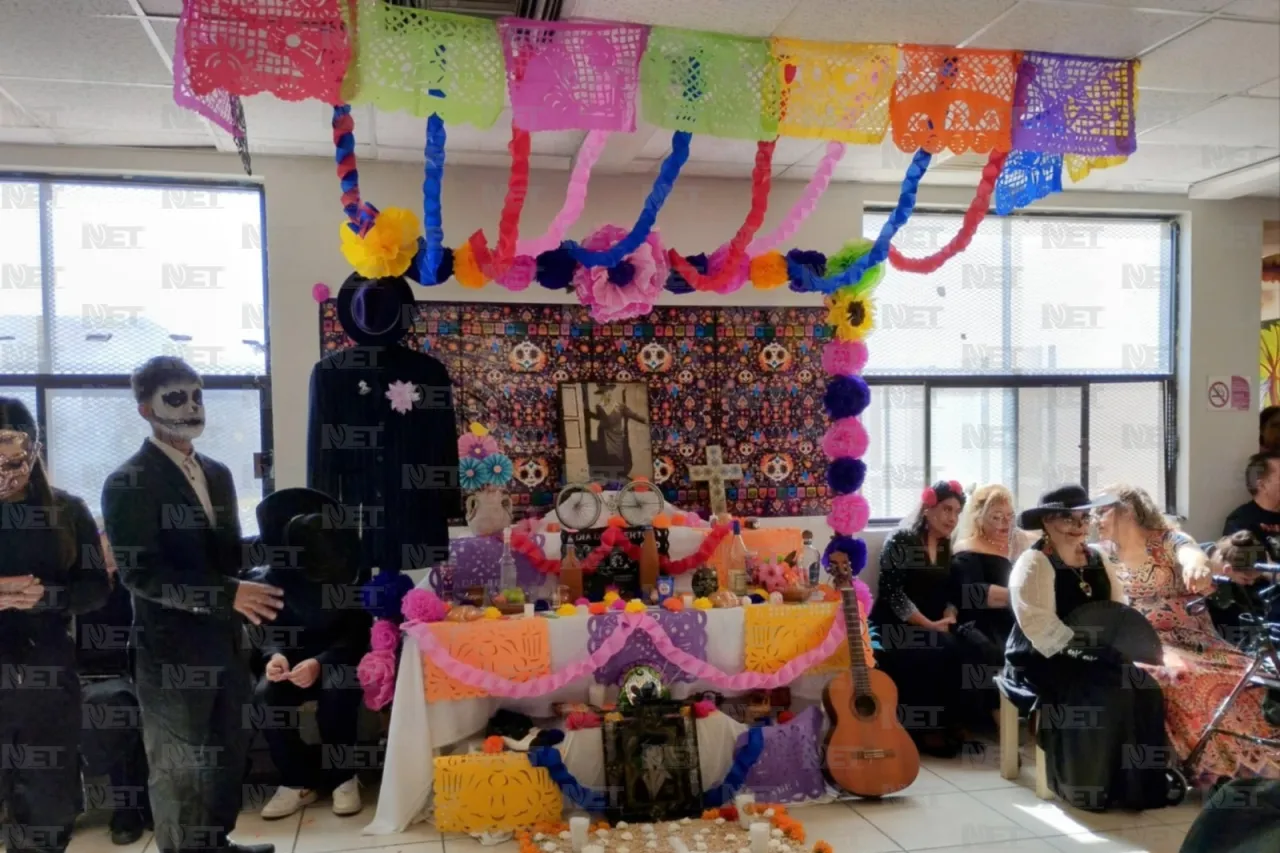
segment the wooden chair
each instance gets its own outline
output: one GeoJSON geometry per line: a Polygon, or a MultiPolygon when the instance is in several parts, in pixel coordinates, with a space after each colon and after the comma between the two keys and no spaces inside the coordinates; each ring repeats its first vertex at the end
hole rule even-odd
{"type": "MultiPolygon", "coordinates": [[[[1019,740],[1021,727],[1017,708],[1001,691],[999,719],[999,736],[1001,759],[1001,777],[1008,780],[1018,780],[1020,773],[1020,757],[1019,740]]],[[[1053,794],[1047,782],[1047,762],[1042,748],[1036,743],[1034,752],[1035,772],[1035,794],[1042,799],[1053,799],[1053,794]]],[[[1032,733],[1033,741],[1036,741],[1034,727],[1032,733]]]]}

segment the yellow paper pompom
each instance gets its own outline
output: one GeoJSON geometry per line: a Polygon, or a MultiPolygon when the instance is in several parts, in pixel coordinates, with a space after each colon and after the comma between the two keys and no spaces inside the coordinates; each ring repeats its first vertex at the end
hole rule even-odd
{"type": "Polygon", "coordinates": [[[702,610],[711,610],[714,606],[710,599],[705,597],[700,597],[695,600],[693,605],[695,609],[702,610]]]}
{"type": "Polygon", "coordinates": [[[776,251],[771,251],[750,260],[749,269],[750,280],[756,289],[773,289],[788,283],[789,277],[785,256],[776,251]]]}
{"type": "Polygon", "coordinates": [[[577,607],[575,605],[566,603],[557,608],[556,612],[558,616],[565,617],[573,616],[577,615],[578,611],[577,607]]]}
{"type": "Polygon", "coordinates": [[[827,298],[828,324],[834,327],[835,339],[846,342],[861,341],[873,329],[873,304],[868,296],[858,294],[855,288],[844,288],[827,298]]]}
{"type": "Polygon", "coordinates": [[[367,278],[376,278],[402,275],[407,271],[417,251],[421,225],[416,215],[407,209],[391,207],[379,212],[374,223],[363,237],[353,232],[345,221],[340,227],[341,249],[344,256],[358,274],[367,278]]]}
{"type": "Polygon", "coordinates": [[[483,618],[488,619],[500,619],[502,615],[501,611],[496,607],[490,606],[484,610],[483,618]]]}
{"type": "Polygon", "coordinates": [[[624,609],[628,613],[640,613],[645,612],[646,608],[645,604],[640,599],[633,599],[628,602],[624,609]]]}
{"type": "Polygon", "coordinates": [[[621,596],[615,591],[607,591],[603,598],[603,603],[610,606],[613,602],[618,600],[621,596]]]}
{"type": "Polygon", "coordinates": [[[469,243],[464,243],[454,251],[454,276],[462,286],[473,289],[481,289],[486,283],[486,278],[479,266],[472,249],[469,243]]]}

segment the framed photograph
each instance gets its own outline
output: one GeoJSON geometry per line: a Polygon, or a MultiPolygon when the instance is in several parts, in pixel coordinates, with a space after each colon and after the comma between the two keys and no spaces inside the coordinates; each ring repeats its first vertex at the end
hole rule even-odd
{"type": "Polygon", "coordinates": [[[558,385],[560,404],[560,428],[565,457],[564,474],[566,484],[600,480],[615,484],[622,484],[637,477],[653,478],[648,388],[645,383],[581,382],[558,385]]]}

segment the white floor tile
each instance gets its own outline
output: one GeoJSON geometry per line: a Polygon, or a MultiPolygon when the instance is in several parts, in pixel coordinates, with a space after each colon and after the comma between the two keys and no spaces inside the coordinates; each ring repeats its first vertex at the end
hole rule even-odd
{"type": "Polygon", "coordinates": [[[876,802],[859,802],[854,804],[855,810],[891,839],[907,850],[954,846],[988,847],[998,843],[1031,838],[1031,832],[965,793],[957,792],[916,796],[876,802]]]}
{"type": "MultiPolygon", "coordinates": [[[[257,812],[242,812],[238,819],[236,828],[232,835],[233,840],[242,844],[274,844],[278,853],[292,853],[298,834],[299,825],[302,819],[302,812],[274,821],[265,821],[257,812]]],[[[151,853],[155,853],[154,847],[151,853]]]]}
{"type": "Polygon", "coordinates": [[[792,809],[791,814],[804,825],[806,837],[805,847],[809,849],[818,841],[825,841],[830,844],[834,853],[898,853],[902,848],[855,811],[851,806],[841,803],[792,809]]]}
{"type": "Polygon", "coordinates": [[[926,853],[1058,853],[1057,849],[1044,840],[1038,839],[1023,839],[1005,842],[999,842],[994,844],[939,848],[931,848],[926,853]]]}
{"type": "Polygon", "coordinates": [[[1068,853],[1178,853],[1187,832],[1187,827],[1154,826],[1127,829],[1104,833],[1092,833],[1045,839],[1056,849],[1068,853]]]}
{"type": "Polygon", "coordinates": [[[954,784],[940,776],[927,767],[922,766],[916,780],[907,789],[889,797],[884,798],[885,802],[905,797],[944,793],[954,793],[959,790],[954,784]]]}
{"type": "MultiPolygon", "coordinates": [[[[971,791],[1017,787],[1017,780],[1004,780],[1000,774],[1000,754],[998,746],[990,744],[982,744],[975,747],[967,747],[958,756],[948,759],[922,756],[922,765],[933,773],[951,784],[958,790],[971,791]]],[[[1034,779],[1028,771],[1028,778],[1034,779]]],[[[1029,770],[1024,764],[1023,771],[1029,770]]]]}
{"type": "MultiPolygon", "coordinates": [[[[442,837],[431,824],[423,822],[411,825],[404,833],[384,835],[363,835],[363,829],[371,821],[375,811],[374,797],[366,791],[364,810],[359,814],[347,817],[333,815],[331,803],[327,800],[306,808],[302,816],[297,843],[292,853],[340,853],[344,851],[412,846],[428,842],[437,844],[433,853],[442,853],[438,843],[442,837]]],[[[275,853],[291,853],[278,849],[275,853]]]]}
{"type": "Polygon", "coordinates": [[[1074,809],[1057,800],[1045,801],[1036,797],[1033,790],[1017,787],[1015,788],[972,792],[972,796],[980,802],[1027,829],[1037,837],[1068,835],[1149,826],[1161,825],[1160,810],[1141,812],[1112,811],[1104,812],[1091,812],[1074,809]]]}

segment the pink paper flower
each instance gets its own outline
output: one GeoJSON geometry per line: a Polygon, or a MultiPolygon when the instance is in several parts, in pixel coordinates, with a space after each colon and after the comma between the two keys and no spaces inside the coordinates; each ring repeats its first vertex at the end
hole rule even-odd
{"type": "Polygon", "coordinates": [[[421,401],[421,394],[414,384],[402,381],[395,381],[390,384],[385,394],[386,398],[391,401],[392,410],[400,414],[404,414],[410,411],[415,403],[421,401]]]}
{"type": "Polygon", "coordinates": [[[491,435],[479,436],[472,433],[466,433],[459,438],[458,443],[459,456],[482,459],[499,451],[499,445],[491,435]]]}
{"type": "Polygon", "coordinates": [[[716,703],[713,699],[706,699],[696,702],[693,707],[694,714],[697,719],[702,719],[708,717],[718,709],[716,703]]]}
{"type": "MultiPolygon", "coordinates": [[[[736,273],[730,278],[716,291],[725,294],[734,292],[742,288],[749,279],[750,273],[750,259],[744,252],[739,259],[736,273]]],[[[708,276],[718,275],[729,258],[729,244],[724,244],[714,252],[708,259],[708,276]]]]}
{"type": "Polygon", "coordinates": [[[448,611],[447,605],[432,591],[427,589],[415,588],[406,594],[402,602],[402,613],[407,620],[423,622],[438,622],[444,619],[448,611]]]}
{"type": "Polygon", "coordinates": [[[516,257],[511,267],[501,275],[496,278],[496,282],[503,287],[514,292],[522,291],[528,288],[536,275],[537,269],[536,259],[528,255],[521,255],[516,257]]]}
{"type": "Polygon", "coordinates": [[[376,651],[394,651],[399,643],[399,631],[396,625],[389,620],[379,619],[372,626],[370,638],[370,647],[376,651]]]}
{"type": "Polygon", "coordinates": [[[862,495],[856,494],[848,494],[835,497],[832,503],[832,509],[827,518],[829,525],[839,534],[848,536],[857,533],[865,528],[870,516],[870,508],[868,503],[862,495]]]}
{"type": "Polygon", "coordinates": [[[860,374],[867,362],[868,352],[865,341],[850,342],[832,341],[824,346],[822,356],[823,369],[830,376],[847,376],[860,374]]]}
{"type": "Polygon", "coordinates": [[[822,443],[824,453],[831,459],[846,457],[860,458],[865,455],[868,445],[868,438],[865,428],[858,418],[842,418],[833,422],[824,436],[822,443]]]}
{"type": "Polygon", "coordinates": [[[756,582],[771,593],[780,592],[789,585],[784,567],[777,563],[770,562],[762,565],[756,570],[756,582]]]}
{"type": "MultiPolygon", "coordinates": [[[[617,283],[610,277],[610,269],[602,267],[592,268],[579,267],[574,274],[574,286],[580,302],[589,307],[593,320],[604,323],[635,318],[648,314],[663,291],[668,277],[669,267],[657,232],[655,229],[638,248],[624,259],[623,264],[630,264],[629,282],[617,283]]],[[[620,241],[629,232],[617,226],[607,224],[582,241],[582,247],[594,251],[604,251],[620,241]]],[[[613,278],[620,277],[616,270],[613,278]]]]}
{"type": "Polygon", "coordinates": [[[380,710],[390,704],[394,696],[396,676],[396,662],[394,652],[386,650],[375,650],[367,653],[359,663],[357,671],[358,678],[364,692],[364,700],[367,707],[375,711],[380,710]]]}

